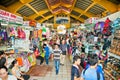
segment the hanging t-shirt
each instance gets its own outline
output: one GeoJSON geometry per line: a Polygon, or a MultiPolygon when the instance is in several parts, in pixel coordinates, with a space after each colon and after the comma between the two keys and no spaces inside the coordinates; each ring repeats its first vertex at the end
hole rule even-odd
{"type": "Polygon", "coordinates": [[[29,40],[30,32],[29,30],[25,30],[26,36],[26,40],[29,40]]]}
{"type": "Polygon", "coordinates": [[[95,36],[94,38],[94,42],[97,42],[98,41],[98,37],[95,36]]]}

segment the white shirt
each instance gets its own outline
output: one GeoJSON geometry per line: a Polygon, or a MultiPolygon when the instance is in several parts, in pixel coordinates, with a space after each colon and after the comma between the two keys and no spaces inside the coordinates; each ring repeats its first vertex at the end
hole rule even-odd
{"type": "MultiPolygon", "coordinates": [[[[8,79],[6,80],[17,80],[17,78],[16,77],[12,75],[8,75],[8,79]]],[[[1,77],[0,80],[2,80],[1,77]]]]}

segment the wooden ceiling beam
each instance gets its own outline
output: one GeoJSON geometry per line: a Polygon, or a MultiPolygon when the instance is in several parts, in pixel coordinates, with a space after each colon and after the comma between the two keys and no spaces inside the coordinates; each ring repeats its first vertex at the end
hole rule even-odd
{"type": "Polygon", "coordinates": [[[52,9],[52,10],[60,6],[61,4],[62,3],[57,3],[59,4],[56,4],[52,6],[49,7],[52,9]]]}
{"type": "Polygon", "coordinates": [[[77,0],[74,0],[72,7],[69,9],[71,9],[71,13],[74,8],[77,0]]]}
{"type": "Polygon", "coordinates": [[[44,0],[47,5],[48,9],[52,12],[50,13],[53,13],[52,9],[50,7],[49,2],[48,4],[47,0],[44,0]]]}
{"type": "Polygon", "coordinates": [[[39,10],[38,14],[34,14],[28,17],[30,19],[34,19],[39,16],[41,16],[49,11],[49,9],[45,9],[40,11],[39,10]]]}
{"type": "Polygon", "coordinates": [[[42,23],[43,22],[46,20],[47,20],[52,17],[54,16],[52,15],[48,15],[50,16],[45,17],[45,19],[38,20],[38,22],[42,23]]]}
{"type": "Polygon", "coordinates": [[[37,10],[34,9],[31,5],[27,3],[28,4],[24,4],[33,10],[37,15],[39,14],[37,10]]]}
{"type": "Polygon", "coordinates": [[[42,16],[41,13],[42,12],[39,12],[33,8],[30,4],[26,3],[28,4],[24,4],[33,10],[36,14],[36,15],[40,16],[40,14],[43,18],[45,18],[42,13],[42,16]]]}

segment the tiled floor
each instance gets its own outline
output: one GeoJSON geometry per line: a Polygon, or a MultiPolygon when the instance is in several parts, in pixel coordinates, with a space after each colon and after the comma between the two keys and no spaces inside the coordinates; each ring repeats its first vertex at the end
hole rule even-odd
{"type": "Polygon", "coordinates": [[[67,57],[66,56],[65,65],[63,66],[60,65],[60,70],[58,75],[55,74],[55,70],[54,63],[53,61],[50,61],[50,66],[54,66],[53,67],[52,71],[47,73],[45,77],[41,77],[37,76],[38,77],[34,76],[31,76],[30,80],[70,80],[71,74],[70,76],[71,72],[71,64],[67,57]]]}

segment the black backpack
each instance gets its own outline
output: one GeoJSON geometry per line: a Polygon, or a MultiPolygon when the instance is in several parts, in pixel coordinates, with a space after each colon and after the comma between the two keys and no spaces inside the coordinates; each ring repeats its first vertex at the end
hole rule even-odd
{"type": "MultiPolygon", "coordinates": [[[[97,80],[100,80],[100,74],[99,71],[98,73],[96,69],[97,76],[97,80]]],[[[86,68],[83,72],[83,76],[85,73],[85,71],[89,68],[86,68]]]]}

